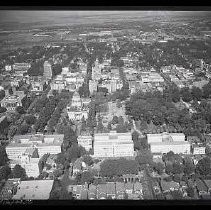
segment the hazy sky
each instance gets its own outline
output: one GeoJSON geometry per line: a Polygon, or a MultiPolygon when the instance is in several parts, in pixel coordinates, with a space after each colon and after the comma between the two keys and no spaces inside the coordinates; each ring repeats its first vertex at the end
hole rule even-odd
{"type": "MultiPolygon", "coordinates": [[[[5,10],[1,10],[0,13],[0,22],[15,22],[17,21],[22,23],[26,23],[42,21],[53,21],[65,18],[87,18],[87,16],[94,16],[98,15],[103,16],[122,15],[124,14],[127,16],[136,15],[140,16],[145,15],[157,16],[158,15],[171,15],[174,13],[180,14],[189,13],[193,13],[189,11],[189,12],[161,11],[48,11],[50,10],[44,11],[29,11],[15,10],[11,11],[5,10]]],[[[195,10],[194,13],[197,13],[195,10]]]]}

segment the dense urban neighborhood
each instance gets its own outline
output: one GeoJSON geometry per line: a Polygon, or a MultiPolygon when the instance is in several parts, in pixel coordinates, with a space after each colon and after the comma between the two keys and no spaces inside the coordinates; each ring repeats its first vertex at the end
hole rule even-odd
{"type": "Polygon", "coordinates": [[[11,31],[0,31],[0,44],[5,46],[0,53],[0,200],[188,200],[211,199],[211,61],[210,16],[176,16],[169,20],[160,17],[142,20],[73,26],[68,29],[62,26],[46,27],[15,32],[11,31]],[[18,35],[32,36],[31,44],[26,47],[20,40],[16,43],[3,38],[18,35]]]}

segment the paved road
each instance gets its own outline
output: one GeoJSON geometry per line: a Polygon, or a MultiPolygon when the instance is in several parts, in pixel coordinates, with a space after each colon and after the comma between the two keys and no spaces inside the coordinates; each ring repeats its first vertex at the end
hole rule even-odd
{"type": "Polygon", "coordinates": [[[140,137],[144,136],[143,135],[141,131],[137,129],[135,121],[133,119],[133,128],[138,134],[139,132],[140,137]]]}

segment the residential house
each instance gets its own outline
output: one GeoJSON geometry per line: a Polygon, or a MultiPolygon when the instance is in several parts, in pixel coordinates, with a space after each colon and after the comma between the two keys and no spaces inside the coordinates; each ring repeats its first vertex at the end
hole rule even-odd
{"type": "Polygon", "coordinates": [[[89,185],[88,198],[90,200],[96,200],[97,198],[97,186],[92,184],[89,185]]]}
{"type": "Polygon", "coordinates": [[[35,80],[31,81],[31,85],[32,87],[31,91],[36,92],[42,92],[44,90],[45,80],[39,79],[37,80],[35,80]]]}
{"type": "Polygon", "coordinates": [[[0,200],[11,200],[14,194],[15,195],[17,191],[17,186],[18,186],[20,182],[20,178],[15,178],[13,179],[9,179],[4,183],[2,182],[0,186],[1,187],[0,196],[0,200]]]}
{"type": "Polygon", "coordinates": [[[199,143],[202,141],[198,138],[200,137],[194,136],[187,136],[187,141],[191,143],[199,143]]]}
{"type": "Polygon", "coordinates": [[[161,194],[161,190],[158,182],[157,181],[153,181],[151,182],[153,190],[155,195],[161,194]]]}
{"type": "Polygon", "coordinates": [[[91,151],[89,150],[93,148],[92,147],[93,137],[90,135],[79,135],[77,141],[78,139],[78,144],[85,148],[86,150],[87,151],[91,151]]]}
{"type": "Polygon", "coordinates": [[[188,187],[187,183],[184,181],[182,181],[179,183],[181,188],[183,189],[187,189],[188,187]]]}
{"type": "Polygon", "coordinates": [[[80,200],[87,200],[88,198],[88,189],[84,187],[83,187],[81,191],[81,195],[80,200]]]}
{"type": "Polygon", "coordinates": [[[107,199],[107,185],[105,184],[98,184],[97,189],[97,198],[101,200],[103,199],[107,199]]]}
{"type": "Polygon", "coordinates": [[[73,172],[72,170],[73,177],[75,177],[77,173],[83,172],[82,171],[82,163],[83,161],[79,158],[74,162],[73,167],[73,172]]]}
{"type": "Polygon", "coordinates": [[[44,166],[43,171],[45,171],[49,173],[53,173],[54,169],[55,171],[57,167],[57,163],[56,165],[55,161],[57,157],[57,154],[50,154],[46,161],[45,168],[44,166]]]}
{"type": "Polygon", "coordinates": [[[119,199],[124,199],[125,197],[125,192],[124,183],[122,182],[116,182],[116,198],[119,199]]]}
{"type": "Polygon", "coordinates": [[[68,192],[72,192],[73,197],[77,199],[78,200],[87,200],[88,198],[88,185],[86,184],[84,185],[69,185],[68,188],[68,192]]]}
{"type": "Polygon", "coordinates": [[[183,198],[184,197],[188,195],[186,190],[188,187],[187,183],[183,181],[181,181],[180,184],[180,189],[183,194],[183,198]]]}
{"type": "Polygon", "coordinates": [[[128,194],[132,194],[133,192],[133,183],[128,182],[126,183],[125,184],[125,192],[128,194]]]}
{"type": "Polygon", "coordinates": [[[204,195],[202,194],[207,194],[208,189],[204,182],[200,179],[196,179],[195,181],[197,190],[199,194],[199,196],[204,195]]]}
{"type": "Polygon", "coordinates": [[[138,194],[134,193],[132,194],[128,194],[128,198],[126,199],[131,200],[139,200],[143,197],[138,194]]]}
{"type": "Polygon", "coordinates": [[[203,180],[207,187],[208,189],[208,191],[211,195],[211,180],[203,180]]]}
{"type": "Polygon", "coordinates": [[[194,187],[193,188],[196,186],[193,180],[192,179],[188,179],[187,183],[188,187],[192,187],[190,188],[194,187]]]}
{"type": "Polygon", "coordinates": [[[168,192],[165,196],[166,200],[173,200],[173,196],[169,193],[168,192]]]}
{"type": "Polygon", "coordinates": [[[117,198],[116,197],[115,183],[113,182],[109,182],[107,183],[106,184],[106,190],[107,188],[106,194],[107,192],[107,197],[109,197],[113,199],[117,198]]]}
{"type": "Polygon", "coordinates": [[[194,155],[193,160],[195,166],[199,161],[200,160],[203,158],[202,155],[194,155]]]}
{"type": "Polygon", "coordinates": [[[202,194],[201,197],[202,200],[211,200],[211,196],[208,194],[202,194]]]}
{"type": "Polygon", "coordinates": [[[161,180],[161,188],[163,193],[167,193],[171,191],[178,190],[179,190],[179,183],[173,181],[167,182],[163,180],[161,180]]]}
{"type": "Polygon", "coordinates": [[[141,183],[139,182],[135,182],[134,185],[134,193],[137,194],[143,194],[143,187],[141,183]]]}

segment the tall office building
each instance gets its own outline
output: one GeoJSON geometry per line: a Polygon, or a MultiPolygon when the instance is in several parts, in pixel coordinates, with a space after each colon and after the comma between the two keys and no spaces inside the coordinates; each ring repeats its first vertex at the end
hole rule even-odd
{"type": "Polygon", "coordinates": [[[98,58],[95,62],[94,67],[92,67],[92,80],[94,80],[98,81],[101,77],[101,65],[99,63],[98,58]]]}
{"type": "Polygon", "coordinates": [[[44,71],[43,76],[47,79],[51,79],[52,77],[52,67],[50,63],[51,62],[45,61],[44,64],[44,71]]]}

